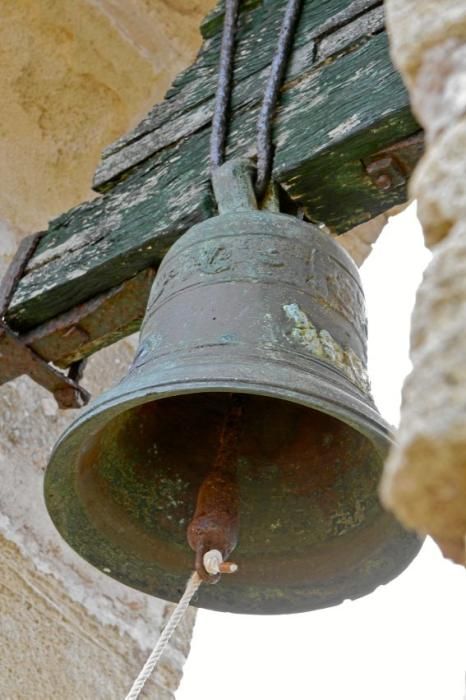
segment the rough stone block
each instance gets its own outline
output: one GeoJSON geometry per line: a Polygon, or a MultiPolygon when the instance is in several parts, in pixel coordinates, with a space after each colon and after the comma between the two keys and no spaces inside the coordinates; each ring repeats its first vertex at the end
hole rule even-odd
{"type": "Polygon", "coordinates": [[[386,0],[387,25],[391,37],[392,53],[393,60],[400,70],[410,88],[422,64],[424,53],[432,47],[450,38],[457,38],[463,40],[466,36],[466,5],[459,0],[401,0],[386,0]]]}
{"type": "Polygon", "coordinates": [[[442,134],[431,146],[419,165],[411,182],[411,195],[418,200],[418,215],[423,227],[426,243],[430,248],[438,243],[443,237],[447,235],[456,222],[466,220],[466,161],[464,155],[466,151],[466,118],[463,118],[442,134]]]}
{"type": "Polygon", "coordinates": [[[418,294],[412,329],[412,357],[414,369],[404,385],[401,427],[397,436],[397,446],[393,449],[387,464],[381,488],[382,499],[406,526],[434,537],[446,555],[462,565],[466,562],[466,364],[466,224],[462,223],[455,226],[448,237],[437,247],[418,294]]]}

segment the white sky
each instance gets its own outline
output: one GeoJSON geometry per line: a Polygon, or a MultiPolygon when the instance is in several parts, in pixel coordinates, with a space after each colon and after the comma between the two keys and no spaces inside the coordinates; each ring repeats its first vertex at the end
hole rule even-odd
{"type": "MultiPolygon", "coordinates": [[[[399,578],[365,598],[322,611],[284,616],[248,616],[199,610],[192,645],[176,700],[425,700],[463,700],[466,668],[466,572],[443,559],[432,541],[427,541],[419,556],[399,578]]],[[[398,424],[401,385],[410,368],[408,354],[410,317],[416,289],[430,256],[424,248],[414,209],[410,208],[387,227],[361,272],[367,300],[369,321],[369,367],[375,399],[382,414],[392,424],[398,424]]]]}

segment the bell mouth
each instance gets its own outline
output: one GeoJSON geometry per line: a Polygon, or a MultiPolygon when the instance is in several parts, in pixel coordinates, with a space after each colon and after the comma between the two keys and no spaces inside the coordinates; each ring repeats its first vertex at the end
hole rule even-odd
{"type": "MultiPolygon", "coordinates": [[[[235,391],[243,396],[243,412],[237,464],[240,493],[240,536],[234,559],[240,565],[237,575],[223,578],[219,585],[201,587],[195,606],[245,613],[289,613],[325,607],[366,594],[400,573],[419,549],[418,539],[406,533],[381,507],[376,492],[389,439],[382,441],[329,413],[275,396],[235,391]]],[[[128,585],[169,600],[176,600],[193,565],[193,553],[186,543],[186,529],[194,512],[199,487],[213,464],[231,391],[200,391],[130,403],[99,417],[91,437],[85,420],[59,444],[46,476],[46,503],[57,528],[76,551],[101,570],[128,585]]]]}

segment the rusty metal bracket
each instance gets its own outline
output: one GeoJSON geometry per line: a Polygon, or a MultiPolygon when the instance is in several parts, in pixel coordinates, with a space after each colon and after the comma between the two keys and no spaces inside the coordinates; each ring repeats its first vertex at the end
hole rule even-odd
{"type": "Polygon", "coordinates": [[[89,402],[90,394],[80,386],[79,380],[82,367],[72,366],[68,377],[49,364],[39,355],[26,344],[21,336],[10,329],[5,321],[5,316],[17,285],[23,274],[27,264],[34,252],[43,234],[39,233],[23,239],[12,262],[7,271],[0,285],[0,385],[26,374],[53,394],[60,408],[78,408],[89,402]]]}
{"type": "Polygon", "coordinates": [[[408,138],[391,145],[363,160],[363,165],[368,175],[374,184],[379,190],[384,191],[393,189],[401,185],[405,186],[415,166],[419,160],[424,150],[424,135],[422,131],[408,138]]]}
{"type": "Polygon", "coordinates": [[[137,331],[143,319],[150,291],[155,275],[154,268],[146,268],[136,275],[117,286],[84,302],[24,333],[22,337],[24,342],[44,359],[60,369],[70,368],[76,362],[91,355],[121,338],[137,331]]]}

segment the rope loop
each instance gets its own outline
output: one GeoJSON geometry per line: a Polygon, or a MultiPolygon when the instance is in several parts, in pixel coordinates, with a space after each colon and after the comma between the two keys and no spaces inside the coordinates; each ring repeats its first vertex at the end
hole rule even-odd
{"type": "MultiPolygon", "coordinates": [[[[266,85],[257,123],[257,176],[255,186],[257,198],[259,202],[263,199],[271,179],[274,151],[272,134],[273,119],[280,91],[285,75],[287,65],[303,0],[287,0],[286,6],[275,52],[272,61],[270,73],[266,85]]],[[[236,32],[239,12],[239,0],[225,0],[225,12],[219,63],[218,80],[212,124],[210,146],[210,166],[212,172],[224,163],[229,122],[228,113],[231,101],[236,32]]]]}
{"type": "Polygon", "coordinates": [[[223,164],[228,130],[228,111],[231,99],[235,40],[239,6],[239,0],[226,0],[224,21],[220,54],[220,60],[213,118],[212,122],[210,144],[210,166],[212,172],[223,164]]]}
{"type": "Polygon", "coordinates": [[[276,49],[273,58],[270,72],[265,89],[257,124],[257,176],[255,185],[256,195],[259,203],[263,200],[271,178],[274,154],[273,137],[273,119],[280,91],[285,75],[289,57],[293,43],[295,31],[301,10],[302,0],[288,0],[281,27],[276,49]]]}

